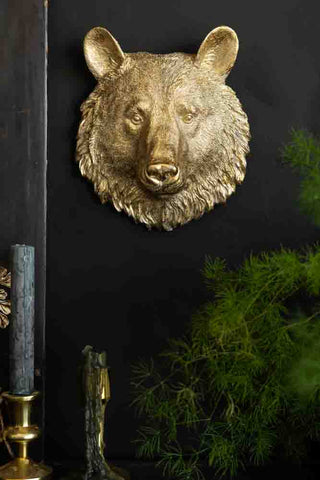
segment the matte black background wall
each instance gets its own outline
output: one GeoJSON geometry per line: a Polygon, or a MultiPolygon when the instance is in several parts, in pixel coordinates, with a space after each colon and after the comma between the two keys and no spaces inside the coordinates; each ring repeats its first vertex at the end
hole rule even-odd
{"type": "Polygon", "coordinates": [[[319,239],[319,233],[296,208],[298,180],[290,170],[279,164],[279,148],[288,138],[290,126],[303,126],[320,133],[319,105],[320,97],[320,58],[318,40],[319,7],[317,1],[291,0],[261,2],[257,1],[167,0],[157,1],[103,0],[55,0],[50,3],[49,20],[49,144],[47,331],[47,454],[50,458],[80,458],[83,453],[83,416],[77,371],[85,344],[107,350],[111,368],[112,398],[108,412],[108,448],[110,456],[129,457],[133,454],[132,442],[138,424],[130,407],[130,365],[140,357],[155,355],[163,349],[168,338],[183,333],[192,313],[207,299],[207,293],[202,283],[201,272],[206,255],[225,257],[231,266],[237,264],[250,253],[281,246],[296,247],[319,239]],[[237,31],[240,41],[239,57],[228,81],[238,94],[249,116],[252,132],[251,152],[246,180],[224,207],[218,207],[200,220],[169,233],[147,230],[108,206],[101,206],[90,184],[83,180],[74,161],[75,139],[80,116],[78,108],[96,84],[85,64],[81,46],[84,35],[92,26],[103,25],[110,29],[125,51],[148,51],[159,54],[175,51],[195,52],[205,36],[212,28],[222,24],[229,25],[237,31]]]}

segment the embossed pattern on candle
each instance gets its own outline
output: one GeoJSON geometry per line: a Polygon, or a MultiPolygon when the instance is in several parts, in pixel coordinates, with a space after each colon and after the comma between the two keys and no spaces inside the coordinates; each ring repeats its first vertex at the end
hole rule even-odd
{"type": "Polygon", "coordinates": [[[11,271],[12,275],[11,298],[11,315],[10,338],[10,393],[17,395],[27,395],[32,393],[34,389],[34,302],[35,298],[34,291],[34,247],[23,245],[15,245],[11,247],[11,271]]]}

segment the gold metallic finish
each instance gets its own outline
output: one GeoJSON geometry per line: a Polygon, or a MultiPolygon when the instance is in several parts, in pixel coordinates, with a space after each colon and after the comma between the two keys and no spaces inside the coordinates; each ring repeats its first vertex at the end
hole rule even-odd
{"type": "Polygon", "coordinates": [[[40,480],[47,477],[51,474],[51,470],[46,466],[39,463],[36,463],[31,460],[27,458],[17,457],[12,461],[4,466],[0,468],[0,478],[4,480],[40,480]]]}
{"type": "Polygon", "coordinates": [[[89,31],[84,40],[84,52],[87,64],[98,83],[94,90],[81,107],[82,117],[78,132],[76,157],[82,175],[92,181],[102,203],[111,202],[118,211],[124,211],[136,221],[151,227],[169,230],[200,217],[206,212],[212,210],[217,203],[224,203],[244,179],[250,134],[248,120],[233,90],[224,83],[236,59],[239,45],[237,35],[231,28],[223,26],[211,31],[204,40],[196,54],[174,53],[170,54],[124,53],[115,38],[105,28],[97,27],[89,31]]]}
{"type": "MultiPolygon", "coordinates": [[[[9,316],[11,312],[11,304],[9,299],[8,301],[8,294],[4,289],[0,289],[0,328],[6,328],[9,323],[8,315],[9,316]]],[[[0,285],[10,289],[11,286],[11,274],[4,267],[0,267],[0,285]]]]}
{"type": "Polygon", "coordinates": [[[39,392],[34,392],[29,395],[14,395],[6,392],[1,395],[7,402],[9,407],[11,424],[5,430],[5,438],[11,443],[17,444],[18,450],[17,457],[7,464],[0,468],[0,480],[39,480],[47,477],[51,474],[52,469],[40,463],[36,463],[29,459],[27,454],[29,442],[39,437],[40,433],[39,428],[31,423],[31,407],[34,400],[39,394],[39,392]]]}
{"type": "Polygon", "coordinates": [[[109,377],[108,368],[101,368],[99,372],[100,378],[101,405],[101,411],[100,422],[99,435],[98,442],[101,456],[105,455],[104,454],[105,443],[104,442],[105,423],[106,409],[107,403],[111,397],[110,386],[110,382],[109,377]]]}

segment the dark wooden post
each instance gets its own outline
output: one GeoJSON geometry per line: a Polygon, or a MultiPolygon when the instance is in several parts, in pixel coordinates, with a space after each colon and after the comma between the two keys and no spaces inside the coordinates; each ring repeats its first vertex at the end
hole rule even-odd
{"type": "MultiPolygon", "coordinates": [[[[18,243],[35,246],[35,263],[36,267],[35,280],[36,287],[35,310],[35,348],[36,388],[42,391],[42,407],[44,403],[44,344],[45,322],[46,212],[46,155],[47,103],[46,99],[47,27],[47,2],[43,0],[0,0],[0,42],[1,46],[0,63],[0,96],[1,100],[0,115],[0,265],[8,266],[10,245],[18,243]]],[[[8,389],[9,366],[8,355],[10,325],[6,330],[0,332],[0,386],[8,389]]],[[[44,425],[44,409],[41,408],[38,421],[42,429],[44,425]]],[[[0,460],[3,453],[0,448],[0,460]]],[[[44,452],[40,451],[39,456],[44,452]]]]}

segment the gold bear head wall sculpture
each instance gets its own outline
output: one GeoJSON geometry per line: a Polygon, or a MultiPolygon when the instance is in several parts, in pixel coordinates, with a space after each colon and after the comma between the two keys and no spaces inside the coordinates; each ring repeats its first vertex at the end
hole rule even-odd
{"type": "Polygon", "coordinates": [[[250,135],[247,117],[233,90],[224,83],[236,59],[238,50],[238,37],[230,27],[223,26],[214,29],[205,38],[196,54],[174,53],[170,54],[124,53],[115,38],[104,28],[96,27],[89,31],[84,40],[84,52],[88,67],[97,80],[97,85],[86,101],[81,105],[82,119],[78,132],[76,157],[82,174],[93,182],[95,190],[103,203],[111,201],[118,211],[123,211],[149,228],[154,227],[171,230],[203,215],[218,203],[225,202],[245,176],[246,160],[250,135]]]}

